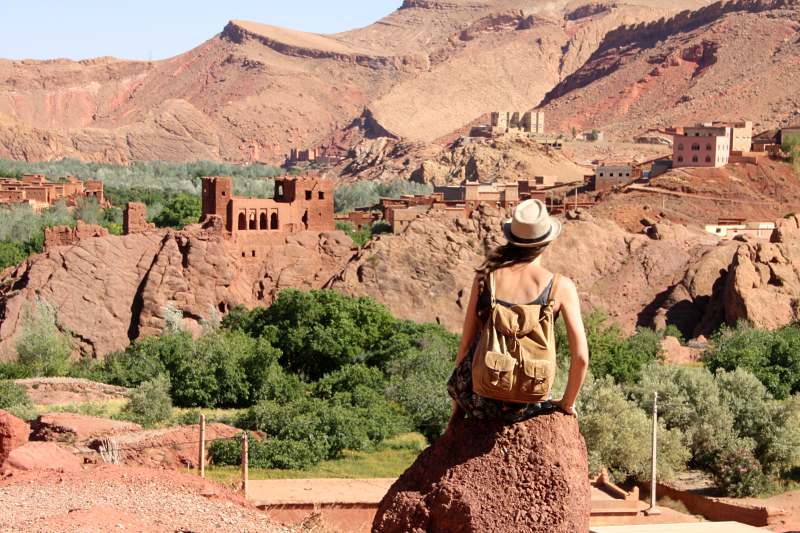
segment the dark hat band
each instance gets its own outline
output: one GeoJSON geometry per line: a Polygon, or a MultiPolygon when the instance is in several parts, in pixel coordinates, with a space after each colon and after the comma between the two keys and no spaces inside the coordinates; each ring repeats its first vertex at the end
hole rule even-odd
{"type": "Polygon", "coordinates": [[[515,235],[511,229],[511,227],[509,224],[509,233],[513,238],[513,242],[517,242],[523,244],[535,244],[543,241],[547,239],[551,234],[553,229],[553,225],[551,224],[547,232],[543,235],[539,237],[531,239],[521,238],[515,235]]]}

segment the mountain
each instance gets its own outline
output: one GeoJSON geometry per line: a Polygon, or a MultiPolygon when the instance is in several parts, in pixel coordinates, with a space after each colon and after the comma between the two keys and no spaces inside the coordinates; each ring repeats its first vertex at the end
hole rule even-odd
{"type": "Polygon", "coordinates": [[[542,106],[552,127],[566,131],[574,127],[579,130],[596,127],[617,138],[629,138],[650,128],[692,124],[701,120],[753,120],[759,130],[800,121],[800,96],[797,91],[797,75],[800,58],[800,3],[793,0],[743,0],[717,4],[648,24],[622,27],[606,34],[599,46],[584,64],[550,91],[542,106]]]}
{"type": "Polygon", "coordinates": [[[366,28],[333,35],[315,35],[252,22],[230,21],[219,34],[184,54],[158,62],[125,61],[106,57],[81,61],[0,61],[0,157],[42,161],[67,156],[95,161],[170,160],[280,161],[291,147],[317,146],[355,131],[354,136],[393,136],[416,142],[431,142],[493,109],[530,109],[585,64],[605,39],[621,25],[656,21],[685,9],[697,9],[710,3],[705,0],[682,0],[666,3],[653,0],[617,0],[613,2],[501,0],[406,0],[398,10],[366,28]]]}

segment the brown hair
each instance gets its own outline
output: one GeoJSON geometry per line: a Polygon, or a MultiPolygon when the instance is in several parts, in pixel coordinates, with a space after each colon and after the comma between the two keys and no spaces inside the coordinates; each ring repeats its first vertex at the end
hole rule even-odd
{"type": "Polygon", "coordinates": [[[496,247],[489,252],[484,262],[476,271],[481,278],[486,278],[490,273],[502,268],[521,263],[531,262],[541,255],[548,246],[532,247],[521,247],[509,243],[496,247]]]}

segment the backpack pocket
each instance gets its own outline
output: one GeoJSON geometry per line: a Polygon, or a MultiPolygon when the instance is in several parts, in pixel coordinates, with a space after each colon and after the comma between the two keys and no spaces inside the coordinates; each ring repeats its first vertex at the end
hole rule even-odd
{"type": "Polygon", "coordinates": [[[552,381],[554,377],[555,369],[553,362],[545,359],[523,358],[523,374],[520,381],[520,392],[524,395],[543,398],[549,394],[552,381]]]}
{"type": "Polygon", "coordinates": [[[514,380],[514,370],[517,363],[516,359],[510,355],[504,353],[492,351],[487,351],[485,357],[485,362],[487,371],[484,377],[484,386],[490,389],[506,391],[511,391],[514,380]]]}

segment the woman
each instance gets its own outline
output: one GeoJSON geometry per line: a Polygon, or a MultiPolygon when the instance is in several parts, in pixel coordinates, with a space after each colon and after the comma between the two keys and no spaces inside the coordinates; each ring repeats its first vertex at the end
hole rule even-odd
{"type": "Polygon", "coordinates": [[[504,224],[503,229],[507,243],[491,251],[486,260],[477,270],[465,318],[461,342],[456,362],[456,368],[448,384],[448,390],[454,401],[450,425],[465,414],[478,418],[502,418],[510,422],[518,422],[555,407],[571,415],[576,415],[574,404],[585,377],[588,364],[588,350],[576,286],[570,279],[560,275],[554,284],[555,275],[541,265],[541,256],[547,246],[557,238],[561,231],[561,222],[549,216],[545,205],[540,200],[527,200],[518,205],[511,219],[504,224]],[[563,397],[558,401],[533,404],[510,403],[481,397],[472,390],[472,360],[483,327],[492,306],[488,278],[493,273],[495,283],[495,299],[498,305],[533,304],[545,305],[552,298],[555,314],[563,317],[566,325],[571,358],[568,380],[563,397]]]}

